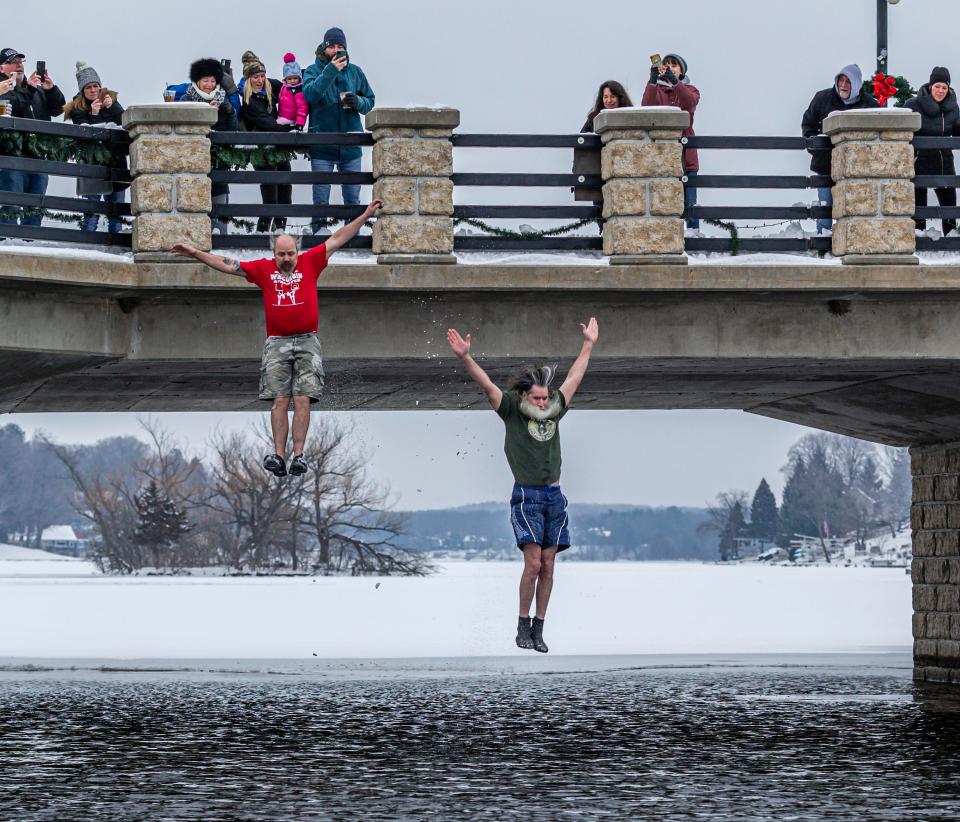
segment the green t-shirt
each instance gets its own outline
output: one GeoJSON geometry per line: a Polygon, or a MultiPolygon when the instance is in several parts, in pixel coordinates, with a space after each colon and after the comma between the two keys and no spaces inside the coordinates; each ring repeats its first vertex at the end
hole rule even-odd
{"type": "Polygon", "coordinates": [[[522,485],[541,486],[558,484],[561,471],[561,450],[559,430],[559,421],[567,412],[566,402],[562,392],[558,392],[560,403],[560,411],[556,418],[540,421],[527,418],[520,410],[520,399],[514,391],[504,389],[497,413],[505,422],[505,453],[516,482],[522,485]]]}

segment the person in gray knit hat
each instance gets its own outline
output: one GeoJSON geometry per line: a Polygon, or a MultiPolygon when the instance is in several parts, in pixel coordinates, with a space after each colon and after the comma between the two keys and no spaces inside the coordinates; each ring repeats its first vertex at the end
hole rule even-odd
{"type": "MultiPolygon", "coordinates": [[[[103,87],[97,71],[87,63],[78,60],[76,67],[78,94],[64,106],[64,117],[76,125],[105,126],[121,126],[123,108],[117,101],[117,92],[103,87]]],[[[77,194],[87,200],[118,204],[123,202],[126,185],[88,178],[78,178],[77,183],[77,194]]],[[[84,214],[83,231],[96,231],[99,223],[99,214],[84,214]]],[[[109,214],[107,220],[109,233],[118,233],[122,231],[123,225],[118,214],[109,214]]]]}

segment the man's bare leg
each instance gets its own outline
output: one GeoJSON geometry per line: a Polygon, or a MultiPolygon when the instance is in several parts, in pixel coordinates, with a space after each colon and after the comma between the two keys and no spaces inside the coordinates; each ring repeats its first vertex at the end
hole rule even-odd
{"type": "Polygon", "coordinates": [[[533,601],[539,574],[541,570],[541,546],[534,544],[523,545],[524,567],[519,588],[520,598],[519,617],[529,617],[531,605],[533,601]]]}
{"type": "Polygon", "coordinates": [[[556,546],[541,550],[541,560],[539,573],[537,578],[536,593],[536,618],[544,620],[552,590],[553,584],[554,569],[558,547],[556,546]]]}
{"type": "Polygon", "coordinates": [[[292,432],[293,438],[293,452],[295,457],[302,455],[304,449],[310,422],[310,398],[307,396],[296,396],[293,398],[294,406],[294,411],[292,432]]]}
{"type": "Polygon", "coordinates": [[[289,429],[288,413],[290,397],[274,398],[271,409],[271,426],[275,448],[275,452],[278,456],[283,457],[285,452],[289,429]]]}

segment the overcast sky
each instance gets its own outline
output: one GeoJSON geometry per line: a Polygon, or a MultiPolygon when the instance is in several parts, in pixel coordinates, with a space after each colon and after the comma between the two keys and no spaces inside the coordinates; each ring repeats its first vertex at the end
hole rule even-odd
{"type": "MultiPolygon", "coordinates": [[[[18,3],[6,10],[1,44],[26,52],[28,67],[40,58],[68,96],[76,92],[74,61],[90,62],[125,105],[160,101],[164,84],[185,79],[190,61],[200,56],[230,57],[238,67],[242,51],[252,48],[278,77],[283,53],[290,49],[306,67],[326,28],[335,24],[345,30],[352,60],[365,70],[381,106],[440,103],[460,108],[463,132],[571,133],[579,129],[601,81],[620,79],[639,103],[651,53],[679,52],[688,62],[690,78],[703,93],[695,125],[704,134],[795,134],[808,99],[846,63],[858,62],[869,76],[875,63],[875,1],[869,0],[685,0],[682,4],[635,0],[586,4],[569,0],[486,0],[482,3],[389,0],[276,6],[239,0],[221,6],[179,0],[145,3],[116,0],[81,3],[51,0],[40,6],[18,3]]],[[[762,475],[779,491],[786,448],[807,429],[736,412],[605,412],[571,413],[564,421],[564,485],[571,499],[592,502],[701,505],[726,487],[753,489],[762,475]]],[[[502,425],[492,412],[369,412],[353,415],[377,476],[393,487],[403,507],[434,507],[506,498],[511,480],[502,452],[502,425]]],[[[920,86],[934,64],[959,70],[960,1],[954,0],[905,0],[890,10],[890,69],[920,86]]],[[[63,415],[0,416],[31,431],[42,428],[64,442],[137,431],[133,415],[63,415]]],[[[700,161],[717,174],[743,168],[759,172],[803,173],[807,163],[802,153],[711,152],[700,161]]],[[[212,429],[249,424],[252,414],[157,415],[166,426],[201,450],[212,429]]],[[[523,151],[495,155],[502,170],[569,170],[567,154],[523,151]]],[[[458,168],[489,167],[490,153],[458,151],[458,168]]],[[[503,200],[503,194],[473,191],[458,201],[503,200]]],[[[543,190],[524,194],[547,202],[543,190]]],[[[788,191],[786,203],[807,195],[788,191]]]]}

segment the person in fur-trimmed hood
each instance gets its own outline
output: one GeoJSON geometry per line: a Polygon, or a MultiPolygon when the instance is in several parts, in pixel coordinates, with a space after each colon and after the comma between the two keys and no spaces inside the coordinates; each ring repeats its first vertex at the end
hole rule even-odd
{"type": "MultiPolygon", "coordinates": [[[[937,66],[932,70],[929,82],[921,87],[916,96],[906,102],[905,107],[920,114],[922,124],[915,135],[927,137],[948,137],[960,135],[960,106],[955,92],[952,88],[950,72],[946,67],[937,66]]],[[[948,149],[915,149],[915,171],[917,175],[955,175],[954,153],[948,149]]],[[[956,188],[935,188],[935,193],[941,207],[956,206],[956,188]]],[[[927,207],[927,189],[918,187],[915,191],[916,207],[927,207]]],[[[944,236],[957,228],[957,222],[953,219],[943,219],[942,224],[944,236]]],[[[924,230],[927,220],[918,218],[915,221],[917,229],[924,230]]]]}
{"type": "MultiPolygon", "coordinates": [[[[693,127],[695,112],[700,100],[700,92],[690,81],[687,75],[687,61],[676,53],[668,53],[660,63],[651,67],[649,81],[644,90],[641,106],[675,106],[689,113],[690,119],[689,126],[682,132],[683,136],[691,136],[695,134],[693,127]]],[[[688,177],[696,175],[699,170],[698,154],[696,148],[685,148],[683,156],[685,173],[688,177]]],[[[697,189],[685,185],[684,190],[685,209],[697,204],[697,189]]],[[[699,220],[689,219],[686,223],[687,227],[693,229],[699,229],[699,220]]]]}
{"type": "MultiPolygon", "coordinates": [[[[76,77],[79,91],[76,96],[64,106],[64,115],[75,125],[104,126],[109,125],[121,126],[123,108],[117,100],[117,92],[103,87],[96,69],[79,60],[76,64],[76,77]]],[[[77,194],[85,199],[113,203],[123,203],[126,185],[88,178],[77,178],[77,194]]],[[[99,224],[99,214],[84,214],[82,229],[86,231],[96,231],[99,224]]],[[[108,232],[119,233],[123,226],[118,215],[108,215],[108,232]]]]}

